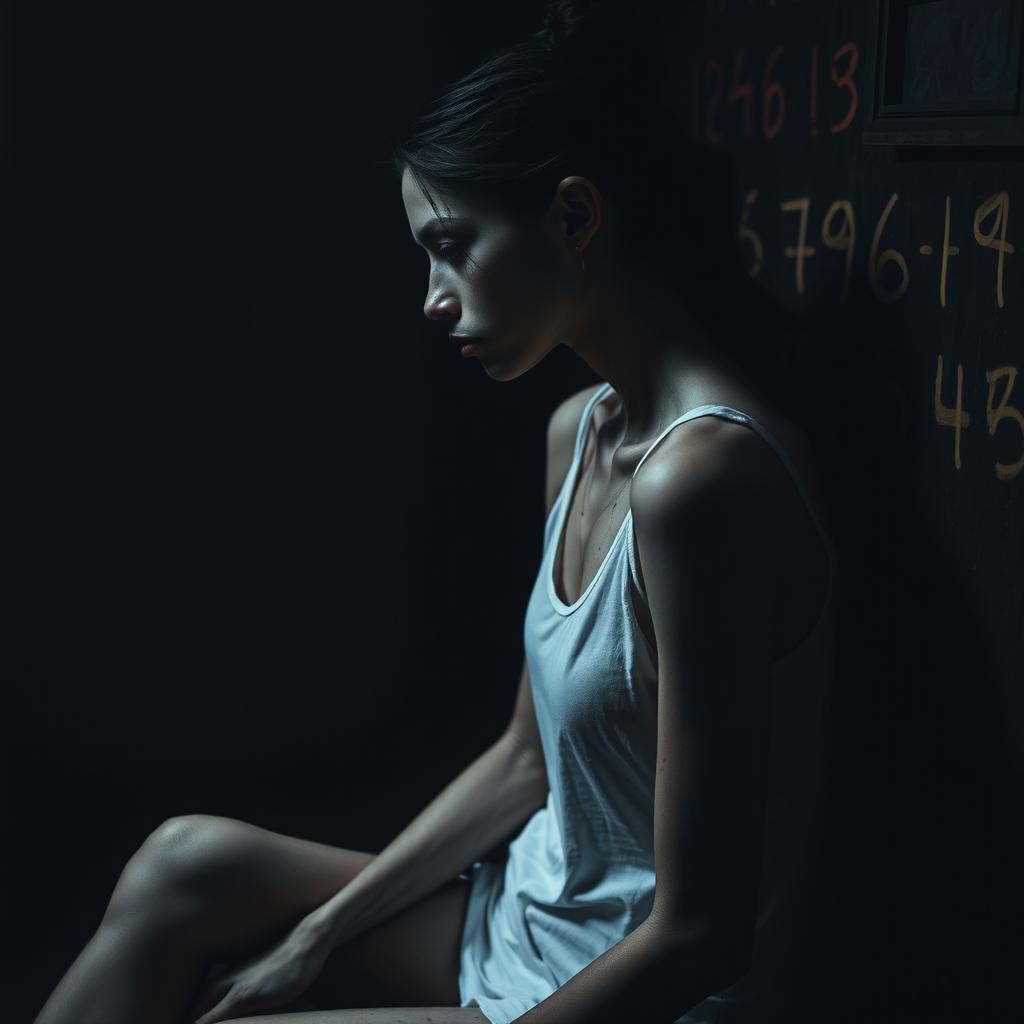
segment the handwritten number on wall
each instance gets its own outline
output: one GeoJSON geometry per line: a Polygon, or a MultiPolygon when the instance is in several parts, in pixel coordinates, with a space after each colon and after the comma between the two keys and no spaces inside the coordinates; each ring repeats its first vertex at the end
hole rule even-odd
{"type": "Polygon", "coordinates": [[[846,253],[843,283],[840,301],[846,303],[852,272],[856,235],[855,234],[855,222],[852,204],[849,200],[837,199],[829,207],[822,224],[822,240],[825,247],[846,253]],[[832,231],[832,222],[836,215],[842,215],[842,220],[838,231],[832,231]]]}
{"type": "MultiPolygon", "coordinates": [[[[1016,368],[1011,366],[1004,366],[985,373],[988,384],[988,392],[986,406],[986,417],[989,435],[994,435],[1001,420],[1009,417],[1020,429],[1022,442],[1024,442],[1024,415],[1021,410],[1008,404],[1010,395],[1018,372],[1016,368]],[[1006,376],[1008,380],[998,406],[993,405],[996,383],[1006,376]]],[[[1024,467],[1024,443],[1022,443],[1022,453],[1020,458],[1011,464],[996,462],[994,467],[996,477],[1001,480],[1010,480],[1017,476],[1024,467]]]]}
{"type": "Polygon", "coordinates": [[[901,298],[906,291],[909,284],[909,273],[905,259],[902,254],[893,248],[888,248],[878,255],[878,249],[882,232],[898,197],[898,193],[893,193],[887,203],[876,225],[869,253],[868,276],[870,288],[878,300],[885,303],[892,303],[901,298]],[[894,262],[901,272],[901,282],[894,287],[883,286],[880,279],[882,269],[888,262],[894,262]]]}
{"type": "Polygon", "coordinates": [[[774,138],[782,128],[785,112],[785,96],[781,83],[773,77],[774,67],[784,48],[780,44],[771,52],[765,65],[762,98],[762,127],[765,137],[769,139],[774,138]]]}
{"type": "MultiPolygon", "coordinates": [[[[710,56],[690,64],[689,93],[690,130],[694,138],[702,138],[715,146],[723,141],[720,119],[724,107],[741,106],[740,122],[743,140],[750,140],[754,135],[753,122],[756,99],[752,73],[746,69],[756,61],[745,48],[737,48],[733,53],[729,78],[726,84],[726,62],[710,56]]],[[[841,133],[852,124],[858,111],[859,97],[856,75],[859,63],[859,48],[855,42],[849,40],[838,47],[831,56],[830,74],[836,97],[846,107],[840,119],[830,125],[830,134],[841,133]]],[[[783,45],[777,45],[765,56],[761,77],[761,134],[764,139],[773,140],[782,130],[786,117],[786,93],[780,73],[783,45]]],[[[810,43],[807,82],[793,83],[795,70],[789,66],[790,85],[806,85],[809,99],[808,134],[817,136],[819,49],[816,43],[810,43]]]]}
{"type": "Polygon", "coordinates": [[[849,90],[849,105],[846,113],[842,119],[831,127],[831,132],[835,134],[847,128],[853,120],[857,110],[858,102],[858,95],[856,83],[853,76],[858,64],[858,48],[854,42],[847,42],[835,51],[831,70],[832,81],[838,88],[845,88],[849,90]],[[844,57],[848,57],[845,69],[840,75],[836,64],[844,57]]]}
{"type": "Polygon", "coordinates": [[[759,236],[748,224],[751,209],[756,201],[758,193],[757,188],[751,188],[744,198],[742,211],[740,217],[738,232],[740,241],[747,242],[751,245],[753,252],[753,259],[748,269],[748,273],[752,278],[757,276],[763,265],[763,245],[759,236]]]}
{"type": "Polygon", "coordinates": [[[804,266],[805,258],[814,255],[815,249],[806,245],[806,236],[809,205],[809,197],[804,196],[781,202],[780,209],[785,212],[795,211],[799,213],[797,245],[784,247],[784,255],[795,259],[795,277],[797,293],[804,294],[804,266]]]}
{"type": "Polygon", "coordinates": [[[750,138],[752,130],[752,109],[754,88],[751,80],[742,81],[742,67],[745,53],[744,49],[737,49],[735,56],[727,99],[730,104],[741,100],[743,104],[743,133],[745,138],[750,138]]]}
{"type": "Polygon", "coordinates": [[[996,282],[997,307],[1004,308],[1003,285],[1004,256],[1015,251],[1014,246],[1006,241],[1006,234],[1009,210],[1009,197],[1007,192],[1003,191],[991,196],[979,205],[975,211],[973,228],[975,241],[981,246],[993,248],[998,252],[996,282]],[[986,233],[982,229],[983,222],[992,212],[996,213],[990,231],[986,233]],[[994,237],[999,233],[999,238],[994,237]]]}
{"type": "MultiPolygon", "coordinates": [[[[1016,424],[1020,432],[1022,455],[1013,463],[994,462],[995,477],[1003,482],[1013,479],[1024,469],[1024,412],[1008,403],[1018,371],[1014,366],[1004,366],[985,372],[988,389],[985,414],[989,436],[994,436],[1001,421],[1007,419],[1016,424]],[[1007,382],[997,405],[994,400],[997,382],[1007,377],[1007,382]]],[[[934,389],[934,406],[936,422],[942,426],[951,426],[954,430],[954,465],[957,470],[961,470],[961,431],[970,427],[971,417],[963,407],[963,365],[958,363],[956,373],[955,404],[951,407],[945,406],[942,399],[943,360],[941,354],[937,358],[937,366],[934,389]]]]}

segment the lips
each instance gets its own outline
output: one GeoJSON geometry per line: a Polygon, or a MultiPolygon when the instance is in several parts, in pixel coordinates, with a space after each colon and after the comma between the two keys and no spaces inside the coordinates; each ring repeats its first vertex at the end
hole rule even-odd
{"type": "Polygon", "coordinates": [[[460,346],[472,343],[476,343],[483,339],[479,336],[474,336],[450,334],[449,337],[451,342],[460,346]]]}

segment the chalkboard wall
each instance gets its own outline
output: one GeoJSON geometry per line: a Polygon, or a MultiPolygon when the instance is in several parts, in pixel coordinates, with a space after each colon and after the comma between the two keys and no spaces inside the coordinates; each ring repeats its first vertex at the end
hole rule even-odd
{"type": "Polygon", "coordinates": [[[1021,962],[1020,828],[1024,759],[1024,377],[1024,147],[1016,145],[1020,110],[1020,5],[708,0],[679,9],[673,96],[690,135],[733,156],[739,243],[751,276],[783,306],[801,315],[808,367],[801,413],[827,479],[842,562],[840,660],[833,719],[833,889],[827,896],[836,946],[827,999],[836,1020],[931,1019],[1020,1020],[1020,1000],[1010,992],[1010,979],[1021,962]]]}

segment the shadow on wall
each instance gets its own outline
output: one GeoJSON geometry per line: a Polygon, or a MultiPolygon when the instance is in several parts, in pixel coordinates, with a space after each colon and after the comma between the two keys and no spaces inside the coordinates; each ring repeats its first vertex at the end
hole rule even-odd
{"type": "MultiPolygon", "coordinates": [[[[799,417],[816,450],[838,553],[839,611],[827,830],[829,880],[819,903],[829,948],[826,971],[814,981],[822,1019],[861,1021],[1013,1020],[1010,982],[1024,958],[1019,927],[1021,907],[1019,809],[1024,803],[1009,757],[989,630],[971,595],[978,588],[952,550],[929,535],[924,502],[937,499],[926,477],[928,451],[934,449],[932,392],[921,378],[920,366],[911,364],[912,328],[901,311],[869,302],[813,311],[803,320],[795,342],[801,352],[799,417]]],[[[864,282],[855,282],[851,294],[868,295],[864,282]]]]}

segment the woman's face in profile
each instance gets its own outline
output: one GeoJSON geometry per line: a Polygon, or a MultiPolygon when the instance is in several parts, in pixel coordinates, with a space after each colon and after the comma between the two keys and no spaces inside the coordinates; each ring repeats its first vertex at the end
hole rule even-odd
{"type": "Polygon", "coordinates": [[[570,300],[578,281],[578,258],[563,236],[556,216],[549,216],[535,226],[519,225],[481,203],[431,189],[435,203],[451,221],[440,222],[408,168],[402,176],[402,196],[412,236],[428,255],[429,269],[424,314],[430,319],[444,321],[448,333],[483,339],[472,356],[480,359],[488,375],[496,379],[511,380],[530,369],[565,337],[572,308],[570,300]]]}

